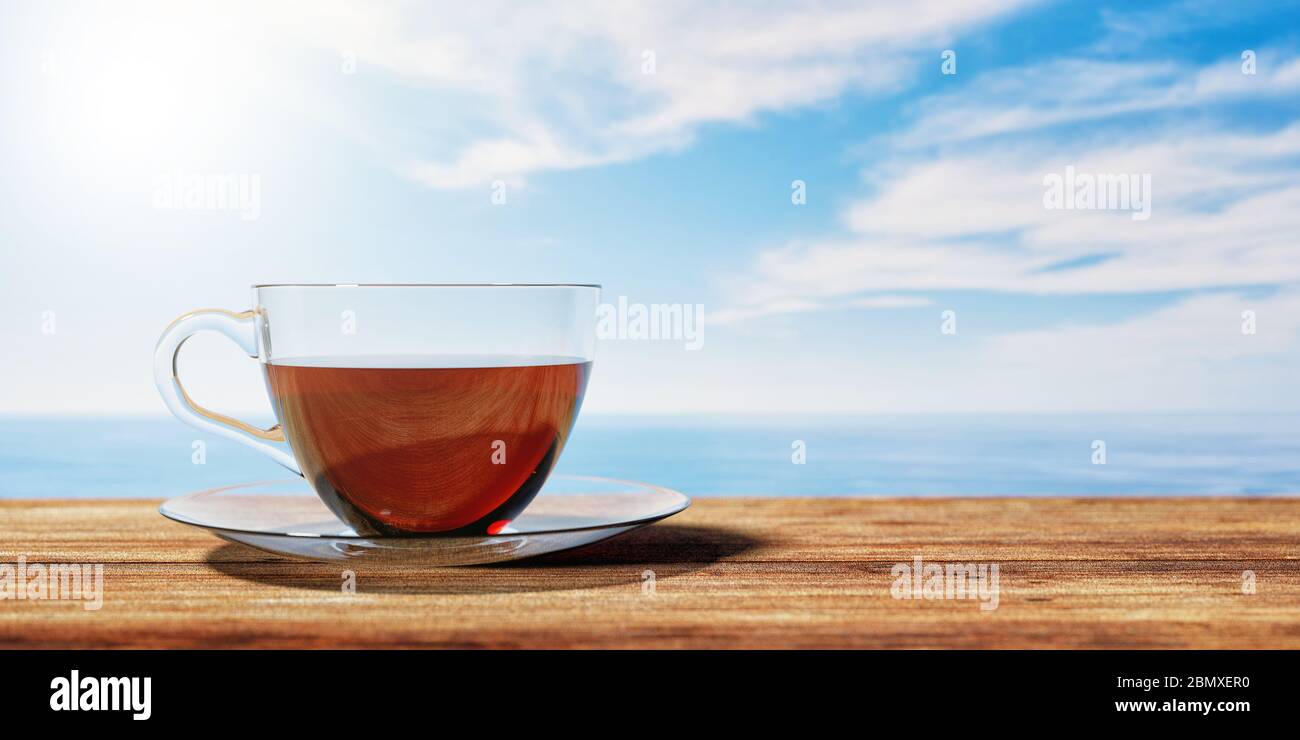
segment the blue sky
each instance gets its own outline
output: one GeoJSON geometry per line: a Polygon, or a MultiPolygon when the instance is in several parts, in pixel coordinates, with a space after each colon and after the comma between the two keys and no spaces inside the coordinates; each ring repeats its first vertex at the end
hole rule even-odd
{"type": "MultiPolygon", "coordinates": [[[[450,4],[423,12],[408,4],[114,6],[3,3],[0,19],[5,105],[0,108],[0,248],[2,252],[0,413],[164,414],[148,372],[154,341],[172,317],[197,306],[247,307],[251,282],[602,282],[607,300],[704,305],[705,346],[688,352],[679,341],[602,341],[587,409],[612,412],[1276,411],[1300,409],[1289,388],[1300,360],[1300,7],[1293,3],[1047,3],[1006,2],[798,3],[450,4]],[[1043,207],[1044,177],[1071,167],[1083,172],[1150,175],[1150,219],[1137,221],[1129,211],[1059,211],[1043,207]],[[157,208],[160,177],[255,174],[261,184],[258,215],[157,208]],[[793,180],[806,183],[807,203],[791,203],[793,180]],[[942,74],[943,51],[956,52],[956,74],[942,74]],[[941,333],[943,312],[955,312],[957,334],[941,333]],[[1254,312],[1255,333],[1242,332],[1243,311],[1254,312]],[[1253,51],[1254,74],[1243,73],[1244,51],[1253,51]]],[[[188,344],[181,368],[206,406],[265,412],[256,369],[218,337],[188,344]]]]}

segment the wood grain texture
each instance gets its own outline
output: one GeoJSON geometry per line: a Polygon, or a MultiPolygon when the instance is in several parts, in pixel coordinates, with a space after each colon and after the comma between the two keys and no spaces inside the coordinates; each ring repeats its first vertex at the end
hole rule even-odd
{"type": "Polygon", "coordinates": [[[1026,499],[699,499],[688,511],[667,521],[584,549],[509,565],[446,569],[356,568],[357,593],[342,593],[340,566],[287,560],[220,540],[202,531],[162,519],[153,501],[0,501],[0,561],[105,563],[105,603],[98,612],[69,601],[0,601],[0,647],[952,647],[1227,648],[1300,647],[1300,498],[1026,499]],[[1001,593],[997,610],[982,611],[974,600],[899,600],[891,597],[891,567],[919,556],[933,563],[998,563],[1001,593]],[[1242,593],[1245,570],[1256,574],[1256,594],[1242,593]],[[655,572],[653,595],[642,584],[646,569],[655,572]]]}

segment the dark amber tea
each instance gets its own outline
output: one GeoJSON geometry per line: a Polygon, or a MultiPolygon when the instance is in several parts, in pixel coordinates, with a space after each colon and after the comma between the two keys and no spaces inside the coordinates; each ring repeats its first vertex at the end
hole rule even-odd
{"type": "Polygon", "coordinates": [[[382,358],[348,357],[276,360],[264,366],[278,417],[303,474],[334,512],[361,533],[410,534],[450,532],[474,534],[498,533],[530,503],[556,462],[570,432],[583,398],[591,363],[568,358],[382,358]]]}

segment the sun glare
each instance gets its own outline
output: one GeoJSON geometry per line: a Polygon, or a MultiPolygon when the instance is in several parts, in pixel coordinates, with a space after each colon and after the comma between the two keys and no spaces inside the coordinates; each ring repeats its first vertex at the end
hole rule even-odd
{"type": "Polygon", "coordinates": [[[176,9],[163,5],[132,13],[115,6],[101,6],[98,17],[81,17],[78,24],[53,38],[42,56],[47,78],[40,92],[42,129],[59,158],[88,175],[112,177],[143,169],[148,172],[203,165],[208,160],[233,154],[223,148],[239,140],[240,124],[249,114],[258,76],[255,49],[243,29],[257,27],[238,23],[237,17],[207,12],[197,6],[176,9]]]}

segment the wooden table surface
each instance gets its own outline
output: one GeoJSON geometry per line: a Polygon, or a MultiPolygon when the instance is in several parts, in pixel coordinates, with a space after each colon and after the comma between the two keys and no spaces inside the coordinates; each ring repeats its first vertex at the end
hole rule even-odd
{"type": "Polygon", "coordinates": [[[698,499],[689,510],[664,522],[582,549],[508,565],[439,569],[355,567],[356,593],[343,593],[340,565],[292,561],[224,542],[205,532],[161,518],[155,501],[0,501],[0,563],[104,563],[104,605],[96,612],[69,601],[0,600],[0,647],[964,647],[1227,648],[1300,647],[1300,498],[1019,499],[698,499]],[[896,599],[892,569],[919,556],[924,564],[998,564],[998,608],[981,610],[979,599],[896,599]],[[1242,587],[1253,571],[1254,593],[1242,587]]]}

